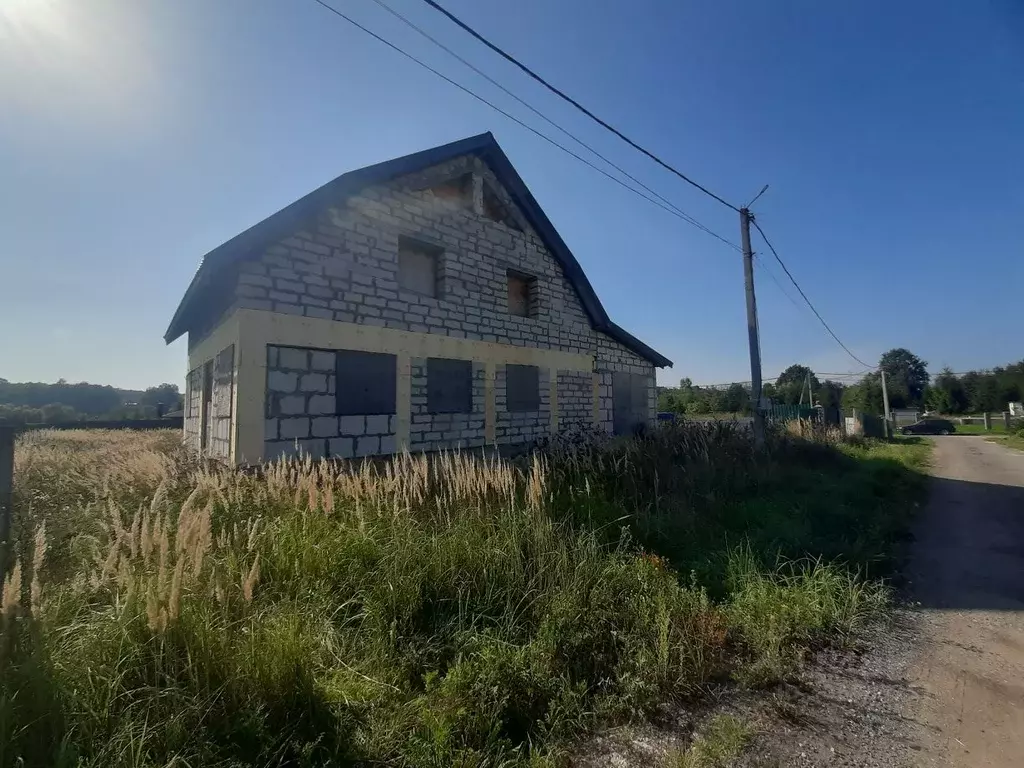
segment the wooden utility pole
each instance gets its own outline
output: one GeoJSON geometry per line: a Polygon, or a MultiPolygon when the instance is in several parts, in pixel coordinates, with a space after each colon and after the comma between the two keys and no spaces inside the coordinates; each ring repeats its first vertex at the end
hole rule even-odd
{"type": "Polygon", "coordinates": [[[888,440],[890,436],[890,412],[885,370],[882,367],[881,372],[881,381],[883,400],[884,415],[883,417],[885,436],[888,440]]]}
{"type": "Polygon", "coordinates": [[[750,227],[752,216],[747,208],[740,208],[741,236],[745,285],[749,351],[751,368],[751,390],[753,409],[753,431],[755,443],[758,447],[763,446],[765,437],[764,416],[762,409],[762,378],[757,314],[752,262],[753,256],[750,239],[750,227]]]}

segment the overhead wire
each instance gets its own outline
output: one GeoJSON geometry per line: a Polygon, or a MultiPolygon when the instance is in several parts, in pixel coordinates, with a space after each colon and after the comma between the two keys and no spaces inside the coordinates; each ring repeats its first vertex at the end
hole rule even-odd
{"type": "MultiPolygon", "coordinates": [[[[738,252],[740,247],[702,224],[649,186],[544,114],[381,0],[373,1],[492,84],[650,194],[644,193],[547,135],[383,37],[323,0],[312,1],[433,74],[484,104],[622,187],[717,239],[738,252]]],[[[493,43],[432,0],[423,0],[479,41],[637,150],[717,201],[736,211],[740,210],[636,143],[493,43]]],[[[787,276],[826,331],[852,359],[872,370],[876,369],[853,354],[826,322],[797,282],[756,220],[751,216],[751,221],[787,276]]],[[[764,270],[793,304],[800,306],[767,267],[763,259],[759,259],[764,270]]]]}
{"type": "MultiPolygon", "coordinates": [[[[846,373],[838,373],[812,372],[812,376],[821,380],[822,377],[827,377],[825,381],[834,381],[837,383],[845,383],[835,380],[842,378],[861,378],[866,374],[871,372],[870,370],[857,373],[850,372],[846,373]]],[[[691,384],[692,388],[711,389],[717,389],[726,388],[735,384],[746,385],[751,385],[753,382],[749,380],[743,381],[735,381],[710,384],[691,384]]],[[[772,377],[766,377],[762,379],[762,384],[776,382],[782,376],[780,375],[772,377]]],[[[675,389],[679,387],[668,387],[671,389],[675,389]]]]}
{"type": "Polygon", "coordinates": [[[787,267],[757,221],[751,216],[751,221],[789,279],[820,322],[829,334],[852,359],[873,371],[878,366],[872,366],[859,358],[843,343],[827,323],[815,307],[787,267]]]}
{"type": "Polygon", "coordinates": [[[640,152],[684,181],[732,210],[739,212],[739,208],[700,184],[633,140],[585,107],[581,103],[553,85],[530,68],[492,42],[439,4],[434,0],[423,0],[428,5],[442,14],[459,27],[490,49],[511,63],[523,72],[597,123],[640,152]]]}
{"type": "Polygon", "coordinates": [[[738,246],[670,204],[666,204],[644,193],[568,148],[507,111],[431,66],[424,61],[383,37],[323,0],[312,0],[314,2],[430,72],[491,108],[497,112],[621,186],[669,213],[683,220],[735,249],[739,250],[738,246]]]}
{"type": "Polygon", "coordinates": [[[407,17],[389,5],[383,0],[372,0],[379,6],[464,65],[582,147],[674,210],[679,216],[692,225],[718,239],[738,252],[742,252],[740,246],[717,234],[695,219],[662,195],[592,146],[549,117],[444,43],[433,36],[407,17]]]}

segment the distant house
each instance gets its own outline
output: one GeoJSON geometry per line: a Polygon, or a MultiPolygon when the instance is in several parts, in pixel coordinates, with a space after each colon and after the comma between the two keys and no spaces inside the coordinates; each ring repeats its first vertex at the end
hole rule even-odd
{"type": "Polygon", "coordinates": [[[189,368],[185,401],[185,441],[203,454],[238,465],[302,452],[315,456],[346,457],[498,444],[527,443],[572,425],[592,425],[607,432],[626,433],[655,420],[655,369],[672,363],[611,321],[579,265],[490,133],[345,173],[207,254],[164,335],[168,344],[187,332],[189,368]]]}

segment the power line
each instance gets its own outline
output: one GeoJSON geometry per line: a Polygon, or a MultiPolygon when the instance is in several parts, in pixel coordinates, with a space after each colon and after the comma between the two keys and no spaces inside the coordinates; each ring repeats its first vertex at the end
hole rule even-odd
{"type": "Polygon", "coordinates": [[[783,286],[772,271],[768,268],[767,264],[761,256],[755,253],[754,257],[763,270],[771,279],[775,283],[779,289],[799,311],[804,312],[803,308],[783,286]]]}
{"type": "Polygon", "coordinates": [[[877,367],[865,362],[852,353],[848,347],[842,342],[825,321],[804,292],[788,269],[771,242],[769,241],[756,219],[752,219],[753,224],[787,276],[796,288],[799,293],[826,330],[845,352],[853,359],[860,364],[873,370],[877,367]]]}
{"type": "Polygon", "coordinates": [[[628,144],[686,182],[722,204],[739,213],[740,209],[692,179],[631,139],[561,90],[551,84],[538,74],[492,42],[433,0],[423,0],[429,5],[490,49],[514,65],[530,77],[628,144]]]}
{"type": "Polygon", "coordinates": [[[379,6],[483,78],[566,136],[673,209],[683,220],[715,237],[738,252],[740,247],[709,229],[645,183],[564,127],[556,122],[445,44],[434,37],[404,15],[382,0],[372,0],[379,6]]]}
{"type": "MultiPolygon", "coordinates": [[[[828,377],[826,380],[841,384],[845,382],[835,381],[836,378],[859,378],[871,371],[836,373],[816,372],[812,371],[812,375],[820,380],[823,377],[828,377]]],[[[714,384],[691,384],[692,388],[711,389],[717,389],[726,388],[736,384],[745,385],[751,385],[753,381],[747,380],[745,381],[737,381],[725,382],[714,384]]],[[[762,379],[763,383],[777,382],[782,374],[772,377],[766,377],[762,379]]],[[[680,387],[668,387],[668,389],[677,389],[680,387]]]]}
{"type": "Polygon", "coordinates": [[[420,59],[379,35],[323,0],[312,0],[319,5],[425,69],[511,120],[621,186],[669,213],[687,222],[735,249],[740,250],[737,246],[680,210],[670,203],[666,204],[641,192],[540,131],[511,114],[500,107],[449,77],[420,59]]]}
{"type": "MultiPolygon", "coordinates": [[[[373,0],[379,5],[508,95],[649,193],[642,192],[463,85],[368,28],[323,0],[313,0],[319,5],[448,83],[454,86],[614,182],[660,208],[712,236],[737,251],[741,250],[736,244],[719,235],[680,209],[670,201],[502,85],[461,56],[433,37],[381,0],[373,0]]],[[[423,1],[447,17],[454,23],[560,97],[630,145],[687,182],[733,210],[740,210],[691,179],[630,139],[471,28],[433,0],[423,1]]],[[[852,353],[827,324],[794,278],[758,223],[752,219],[754,225],[789,279],[826,330],[852,359],[870,369],[869,365],[852,353]]],[[[782,286],[771,271],[766,268],[762,259],[762,267],[795,306],[795,300],[782,286]]]]}

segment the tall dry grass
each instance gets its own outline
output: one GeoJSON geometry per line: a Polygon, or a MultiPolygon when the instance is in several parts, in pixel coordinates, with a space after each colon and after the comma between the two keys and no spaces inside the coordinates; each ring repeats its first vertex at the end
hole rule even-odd
{"type": "MultiPolygon", "coordinates": [[[[179,450],[172,436],[156,433],[30,433],[17,447],[18,561],[5,581],[0,629],[0,764],[97,765],[500,765],[557,763],[566,743],[597,721],[640,715],[665,698],[696,695],[712,680],[731,673],[759,683],[787,674],[810,642],[852,631],[881,604],[881,593],[836,565],[776,560],[814,541],[808,534],[788,548],[750,523],[764,494],[801,446],[781,435],[769,453],[756,453],[745,434],[728,427],[683,425],[638,441],[561,444],[521,462],[451,453],[432,457],[402,455],[387,463],[280,462],[253,474],[205,469],[179,450]],[[745,546],[741,569],[734,553],[745,546]]],[[[798,503],[786,519],[803,516],[798,503]]]]}

